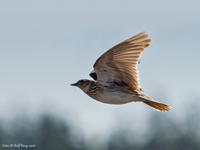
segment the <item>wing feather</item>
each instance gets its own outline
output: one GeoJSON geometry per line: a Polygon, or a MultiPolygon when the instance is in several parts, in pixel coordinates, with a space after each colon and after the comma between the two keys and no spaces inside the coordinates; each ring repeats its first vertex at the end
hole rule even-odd
{"type": "Polygon", "coordinates": [[[94,65],[94,72],[96,72],[97,78],[97,82],[100,84],[105,84],[112,82],[124,83],[131,89],[136,91],[140,91],[139,79],[138,74],[137,65],[142,52],[143,52],[145,48],[149,46],[150,39],[147,39],[149,35],[144,32],[143,32],[139,34],[122,42],[115,46],[110,49],[97,59],[97,60],[94,65]]]}

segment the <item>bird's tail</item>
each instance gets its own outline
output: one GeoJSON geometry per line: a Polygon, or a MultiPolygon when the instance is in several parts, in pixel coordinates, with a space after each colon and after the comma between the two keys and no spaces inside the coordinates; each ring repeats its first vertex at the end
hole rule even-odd
{"type": "Polygon", "coordinates": [[[157,102],[158,101],[155,101],[149,97],[143,94],[140,96],[139,97],[140,101],[152,108],[158,111],[170,111],[171,107],[165,104],[157,102]]]}
{"type": "Polygon", "coordinates": [[[157,102],[151,101],[143,101],[143,103],[144,103],[150,107],[158,111],[169,111],[170,110],[170,106],[168,106],[168,105],[157,102]]]}

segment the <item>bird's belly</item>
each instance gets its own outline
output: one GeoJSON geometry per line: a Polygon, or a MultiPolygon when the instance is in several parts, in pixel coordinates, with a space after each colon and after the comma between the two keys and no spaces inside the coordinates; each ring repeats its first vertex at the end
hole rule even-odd
{"type": "Polygon", "coordinates": [[[135,101],[134,100],[134,95],[132,95],[122,92],[116,91],[118,92],[108,92],[100,95],[97,100],[104,103],[113,104],[123,104],[131,102],[135,101]]]}

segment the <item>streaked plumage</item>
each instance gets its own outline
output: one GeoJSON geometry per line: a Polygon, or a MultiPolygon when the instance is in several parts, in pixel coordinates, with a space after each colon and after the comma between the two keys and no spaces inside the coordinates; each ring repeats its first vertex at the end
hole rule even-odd
{"type": "Polygon", "coordinates": [[[157,102],[151,98],[145,95],[140,87],[137,67],[141,54],[145,48],[149,46],[150,39],[147,39],[148,35],[144,32],[143,32],[131,38],[130,38],[119,44],[113,47],[98,58],[94,65],[94,70],[89,75],[95,80],[91,80],[83,79],[85,80],[80,80],[76,83],[71,85],[78,87],[86,93],[86,94],[100,102],[112,104],[124,104],[130,102],[142,102],[155,109],[161,111],[168,111],[171,109],[168,105],[157,102]]]}

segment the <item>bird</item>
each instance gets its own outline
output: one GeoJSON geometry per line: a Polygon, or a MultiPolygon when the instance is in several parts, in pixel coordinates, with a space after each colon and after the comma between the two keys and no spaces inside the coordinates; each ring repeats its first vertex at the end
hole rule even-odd
{"type": "Polygon", "coordinates": [[[144,32],[136,35],[122,42],[111,48],[99,57],[96,61],[93,67],[94,69],[89,75],[94,79],[92,80],[86,79],[82,79],[75,83],[70,86],[75,86],[81,89],[85,93],[92,98],[100,102],[110,104],[125,104],[131,102],[141,102],[154,109],[158,111],[170,111],[171,107],[163,103],[156,101],[148,96],[144,94],[144,92],[140,86],[139,79],[138,69],[137,68],[140,61],[141,55],[145,48],[151,45],[149,44],[152,39],[147,39],[149,35],[144,32]]]}

